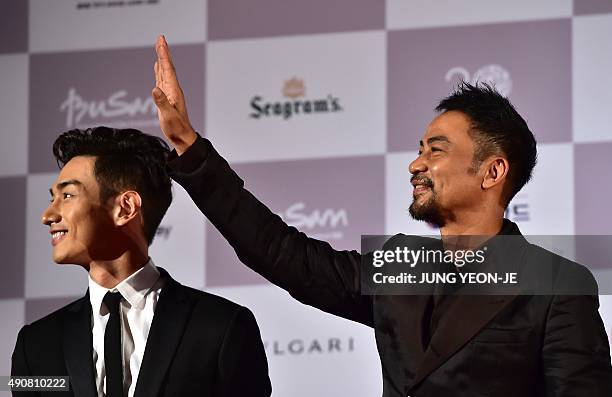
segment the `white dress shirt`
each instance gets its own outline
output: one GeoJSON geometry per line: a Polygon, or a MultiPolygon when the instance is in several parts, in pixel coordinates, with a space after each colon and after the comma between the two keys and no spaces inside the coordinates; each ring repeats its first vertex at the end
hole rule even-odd
{"type": "MultiPolygon", "coordinates": [[[[133,397],[140,368],[145,351],[146,343],[156,307],[163,284],[163,280],[153,262],[150,258],[146,265],[121,282],[110,292],[120,292],[123,298],[120,304],[120,318],[122,334],[123,388],[125,396],[133,397]]],[[[105,328],[109,318],[109,312],[103,301],[104,295],[110,290],[99,285],[89,277],[89,294],[92,307],[93,361],[96,374],[96,385],[98,397],[106,397],[106,379],[104,359],[104,340],[105,328]]]]}

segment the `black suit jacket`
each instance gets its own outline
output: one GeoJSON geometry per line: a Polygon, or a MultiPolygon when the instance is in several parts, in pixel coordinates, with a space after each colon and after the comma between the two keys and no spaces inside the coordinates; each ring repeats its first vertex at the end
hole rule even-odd
{"type": "MultiPolygon", "coordinates": [[[[457,296],[447,308],[430,340],[429,329],[432,297],[428,295],[363,295],[361,289],[361,255],[355,251],[336,251],[327,243],[313,239],[287,225],[246,190],[242,181],[206,139],[200,138],[179,158],[171,156],[169,164],[172,177],[184,187],[200,209],[232,245],[241,261],[303,303],[374,328],[382,366],[383,396],[464,396],[468,397],[489,396],[612,396],[612,374],[608,340],[598,310],[598,298],[594,287],[592,295],[521,295],[457,296]]],[[[595,283],[587,269],[530,244],[520,236],[510,252],[523,269],[541,269],[541,265],[547,266],[545,273],[554,275],[552,282],[561,285],[576,275],[584,284],[595,283]]],[[[510,223],[511,233],[520,234],[516,225],[510,223]]]]}
{"type": "MultiPolygon", "coordinates": [[[[254,317],[248,309],[217,296],[184,286],[172,279],[164,269],[158,268],[166,281],[159,298],[148,337],[135,391],[135,397],[168,396],[242,396],[246,394],[256,396],[269,396],[271,391],[266,358],[258,327],[254,317]]],[[[69,376],[71,391],[66,393],[50,392],[15,393],[16,396],[51,396],[66,395],[78,397],[97,397],[92,352],[91,307],[88,292],[84,297],[37,321],[23,327],[19,333],[12,359],[12,375],[69,376]]]]}

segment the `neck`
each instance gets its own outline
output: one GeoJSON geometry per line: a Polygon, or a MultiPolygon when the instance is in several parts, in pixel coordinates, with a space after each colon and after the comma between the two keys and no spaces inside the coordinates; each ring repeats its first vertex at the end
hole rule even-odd
{"type": "Polygon", "coordinates": [[[452,221],[448,222],[440,229],[441,237],[450,236],[460,236],[465,235],[490,237],[497,234],[501,230],[503,222],[503,209],[499,209],[487,211],[482,208],[458,214],[455,214],[452,221]]]}
{"type": "Polygon", "coordinates": [[[109,260],[92,261],[89,265],[89,274],[93,281],[105,288],[111,289],[141,268],[148,262],[148,254],[146,250],[144,251],[126,251],[119,257],[109,260]]]}

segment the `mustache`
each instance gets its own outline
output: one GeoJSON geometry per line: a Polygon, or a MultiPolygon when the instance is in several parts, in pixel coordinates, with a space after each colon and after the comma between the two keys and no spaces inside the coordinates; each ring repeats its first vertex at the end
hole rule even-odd
{"type": "Polygon", "coordinates": [[[432,180],[430,178],[416,174],[411,177],[410,182],[414,184],[415,183],[421,184],[429,188],[433,188],[434,185],[432,180]]]}

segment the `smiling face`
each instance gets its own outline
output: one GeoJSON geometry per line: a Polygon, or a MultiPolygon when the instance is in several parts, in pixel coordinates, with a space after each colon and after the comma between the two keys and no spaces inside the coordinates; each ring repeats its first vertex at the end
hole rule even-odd
{"type": "Polygon", "coordinates": [[[88,266],[92,260],[107,248],[109,243],[107,236],[112,236],[114,227],[111,210],[109,206],[102,203],[100,199],[100,187],[94,175],[95,158],[90,156],[77,156],[70,160],[62,169],[50,191],[52,197],[49,205],[42,215],[42,223],[50,227],[52,237],[51,242],[53,246],[53,258],[56,263],[67,263],[88,266]]]}
{"type": "Polygon", "coordinates": [[[437,116],[430,124],[420,143],[419,156],[410,165],[409,169],[412,174],[411,182],[414,186],[413,195],[413,202],[410,207],[410,213],[415,219],[429,222],[441,227],[449,221],[453,221],[458,211],[473,209],[478,203],[481,190],[482,177],[474,168],[474,143],[469,133],[470,121],[466,115],[457,111],[449,111],[437,116]]]}

